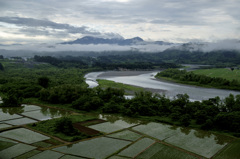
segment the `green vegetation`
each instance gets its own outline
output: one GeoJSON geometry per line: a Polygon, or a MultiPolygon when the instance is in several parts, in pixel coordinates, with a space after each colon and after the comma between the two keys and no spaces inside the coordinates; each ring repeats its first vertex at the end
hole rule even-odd
{"type": "Polygon", "coordinates": [[[99,79],[97,79],[97,81],[100,87],[105,88],[110,87],[119,89],[123,89],[127,92],[125,93],[133,94],[135,92],[144,91],[144,89],[143,88],[129,85],[115,82],[114,81],[99,79]]]}
{"type": "Polygon", "coordinates": [[[153,159],[158,158],[171,159],[175,158],[173,159],[196,159],[199,157],[195,157],[189,154],[172,147],[164,145],[160,143],[156,143],[145,151],[136,157],[138,159],[153,159]]]}
{"type": "Polygon", "coordinates": [[[16,144],[16,143],[4,141],[0,141],[0,151],[12,146],[16,144]]]}
{"type": "Polygon", "coordinates": [[[176,82],[188,84],[203,86],[208,87],[212,87],[224,89],[240,90],[240,81],[239,81],[235,79],[231,80],[231,81],[224,78],[216,77],[211,77],[204,75],[196,74],[192,72],[188,72],[185,70],[172,69],[168,69],[163,71],[162,71],[157,74],[156,77],[157,78],[173,79],[176,82]]]}
{"type": "Polygon", "coordinates": [[[16,159],[24,159],[29,158],[37,154],[41,153],[41,151],[37,150],[34,150],[30,151],[26,153],[24,153],[24,154],[17,157],[14,158],[16,159]]]}
{"type": "Polygon", "coordinates": [[[224,148],[223,151],[222,151],[213,158],[215,159],[236,159],[240,158],[239,148],[240,146],[240,141],[239,139],[235,141],[224,148]]]}
{"type": "MultiPolygon", "coordinates": [[[[222,101],[218,97],[200,102],[190,102],[188,95],[178,94],[173,101],[161,95],[155,95],[150,92],[139,91],[132,87],[103,80],[99,81],[104,88],[99,87],[92,89],[88,88],[84,80],[83,76],[85,72],[89,71],[94,68],[83,68],[81,69],[76,67],[77,63],[74,63],[61,61],[61,65],[55,65],[57,66],[31,61],[26,62],[10,61],[5,59],[1,61],[6,71],[0,73],[1,76],[0,91],[3,97],[8,95],[11,92],[15,92],[16,96],[23,100],[25,102],[30,104],[51,105],[63,108],[69,110],[73,110],[78,112],[83,111],[94,111],[106,113],[116,113],[128,116],[137,117],[143,117],[146,119],[154,121],[162,121],[171,124],[175,124],[200,128],[209,130],[226,131],[240,137],[240,112],[239,104],[240,102],[240,95],[235,96],[231,95],[222,101]],[[124,99],[125,90],[123,89],[134,91],[136,92],[134,99],[124,99]],[[110,84],[116,88],[105,87],[110,84]]],[[[189,74],[185,71],[178,73],[174,73],[179,70],[170,70],[174,75],[187,74],[183,77],[195,77],[193,73],[189,74]]],[[[225,83],[226,79],[218,79],[216,83],[225,83]]],[[[207,78],[201,76],[202,81],[206,83],[207,78]]],[[[233,82],[228,83],[233,87],[233,82]]],[[[46,59],[51,61],[51,57],[46,59]]]]}
{"type": "Polygon", "coordinates": [[[58,119],[54,119],[38,122],[39,123],[29,124],[28,126],[33,129],[44,132],[45,133],[58,137],[66,141],[74,141],[83,139],[91,137],[90,135],[79,132],[78,130],[74,128],[72,124],[75,123],[83,121],[95,119],[95,118],[89,116],[77,115],[72,115],[68,117],[63,117],[58,119]]]}
{"type": "Polygon", "coordinates": [[[103,70],[129,69],[134,70],[144,70],[158,68],[175,68],[179,67],[179,65],[172,63],[168,63],[161,61],[161,57],[157,57],[153,54],[142,54],[136,53],[138,54],[128,55],[117,55],[99,56],[100,54],[96,57],[74,57],[70,56],[62,57],[57,58],[49,56],[36,56],[35,55],[34,60],[38,62],[45,62],[57,67],[62,68],[67,68],[71,67],[80,68],[93,68],[103,70]]]}
{"type": "Polygon", "coordinates": [[[201,69],[193,71],[196,74],[202,75],[206,75],[206,76],[214,78],[214,77],[217,78],[222,78],[230,81],[235,80],[239,81],[240,83],[240,71],[239,69],[235,69],[231,70],[230,68],[214,68],[210,69],[201,69]]]}

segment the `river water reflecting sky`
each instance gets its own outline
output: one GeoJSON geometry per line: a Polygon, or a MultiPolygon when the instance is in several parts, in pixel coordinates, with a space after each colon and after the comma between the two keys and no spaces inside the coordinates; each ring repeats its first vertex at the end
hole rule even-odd
{"type": "MultiPolygon", "coordinates": [[[[125,75],[120,71],[111,71],[109,72],[93,72],[86,75],[85,77],[87,80],[85,81],[91,81],[88,83],[90,87],[94,87],[94,85],[90,85],[92,81],[96,81],[96,79],[104,79],[113,81],[126,84],[143,87],[144,88],[154,89],[154,92],[157,92],[161,94],[165,94],[167,97],[172,98],[178,94],[188,94],[191,100],[202,100],[212,98],[218,96],[221,98],[223,98],[229,95],[230,93],[234,95],[240,94],[240,92],[238,91],[226,90],[221,89],[205,88],[195,86],[179,84],[170,82],[156,80],[153,75],[156,75],[157,71],[153,72],[146,71],[146,72],[142,71],[137,74],[135,71],[127,71],[126,75],[125,75]]],[[[92,82],[95,84],[96,86],[96,82],[92,82]]]]}

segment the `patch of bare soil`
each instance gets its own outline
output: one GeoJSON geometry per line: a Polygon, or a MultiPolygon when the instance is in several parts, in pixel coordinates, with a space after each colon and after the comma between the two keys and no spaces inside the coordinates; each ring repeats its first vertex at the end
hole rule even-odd
{"type": "Polygon", "coordinates": [[[78,129],[79,131],[88,135],[96,135],[100,133],[99,131],[93,129],[83,126],[79,123],[75,123],[73,124],[74,128],[78,129]]]}

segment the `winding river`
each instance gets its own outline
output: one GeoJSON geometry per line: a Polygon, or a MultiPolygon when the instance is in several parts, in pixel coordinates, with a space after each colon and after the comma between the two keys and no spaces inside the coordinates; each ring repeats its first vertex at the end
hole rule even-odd
{"type": "Polygon", "coordinates": [[[168,97],[172,98],[178,94],[188,94],[190,98],[190,100],[194,100],[200,101],[206,99],[213,98],[217,96],[221,97],[219,98],[224,98],[230,94],[230,93],[234,95],[240,94],[240,91],[236,91],[219,89],[210,88],[206,88],[195,86],[181,84],[170,82],[158,80],[153,77],[160,71],[108,71],[106,72],[93,72],[85,75],[86,81],[90,88],[91,87],[95,87],[99,84],[97,84],[96,79],[104,79],[113,81],[126,84],[147,88],[157,93],[164,94],[168,97]]]}

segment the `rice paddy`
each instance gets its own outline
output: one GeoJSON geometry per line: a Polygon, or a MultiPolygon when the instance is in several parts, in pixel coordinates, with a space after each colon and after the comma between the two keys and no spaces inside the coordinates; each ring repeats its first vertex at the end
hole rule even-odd
{"type": "Polygon", "coordinates": [[[142,135],[136,133],[128,130],[126,130],[112,134],[108,135],[110,137],[122,139],[133,141],[134,141],[140,138],[142,135]]]}
{"type": "Polygon", "coordinates": [[[155,142],[154,140],[147,138],[143,138],[122,151],[117,155],[121,156],[130,157],[132,158],[136,156],[147,148],[155,142]]]}
{"type": "Polygon", "coordinates": [[[138,159],[197,159],[197,157],[194,157],[194,156],[179,150],[162,144],[160,143],[156,143],[148,149],[136,157],[138,159]]]}
{"type": "Polygon", "coordinates": [[[19,129],[8,130],[10,131],[5,131],[1,133],[0,134],[1,137],[9,138],[22,142],[30,144],[36,142],[42,141],[44,140],[51,139],[48,137],[43,135],[32,131],[24,128],[17,128],[19,129]]]}
{"type": "Polygon", "coordinates": [[[93,139],[84,141],[74,144],[70,146],[65,146],[53,149],[56,151],[60,151],[59,152],[71,154],[76,155],[81,157],[96,158],[105,158],[110,155],[121,149],[126,146],[130,144],[132,142],[115,139],[104,137],[101,137],[93,139]]]}
{"type": "MultiPolygon", "coordinates": [[[[190,159],[201,158],[224,159],[236,159],[240,158],[240,154],[239,150],[240,146],[240,140],[222,135],[217,135],[209,132],[173,126],[165,124],[152,122],[144,125],[141,121],[137,121],[134,119],[123,120],[121,117],[112,115],[111,116],[107,115],[105,117],[106,122],[96,122],[95,116],[90,119],[89,116],[85,116],[84,120],[79,121],[79,115],[71,115],[70,117],[76,122],[80,124],[85,123],[91,130],[104,132],[104,134],[97,137],[93,137],[89,139],[79,140],[73,143],[65,142],[61,140],[51,138],[23,127],[22,125],[30,123],[35,123],[47,119],[53,119],[47,121],[55,121],[53,118],[63,116],[67,114],[55,109],[45,108],[32,105],[24,105],[20,108],[4,109],[0,109],[0,158],[14,158],[18,159],[29,158],[35,159],[48,158],[74,159],[91,158],[101,158],[118,159],[135,158],[154,159],[158,158],[171,159],[190,159]],[[46,149],[45,151],[41,149],[46,149]]],[[[100,114],[99,118],[103,118],[100,114]]],[[[52,136],[55,134],[47,134],[52,136]]]]}

